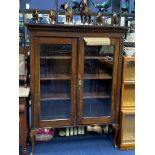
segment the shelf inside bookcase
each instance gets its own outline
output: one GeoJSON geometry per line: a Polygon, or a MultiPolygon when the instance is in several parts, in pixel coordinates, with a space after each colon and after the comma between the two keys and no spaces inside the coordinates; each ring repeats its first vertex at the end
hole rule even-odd
{"type": "Polygon", "coordinates": [[[125,80],[124,83],[126,85],[135,85],[135,81],[133,80],[125,80]]]}
{"type": "MultiPolygon", "coordinates": [[[[66,100],[70,99],[70,95],[65,93],[50,93],[52,94],[47,93],[49,94],[42,94],[41,97],[41,101],[56,100],[66,100]]],[[[93,99],[97,98],[98,99],[106,98],[110,98],[112,97],[108,94],[104,92],[87,92],[86,94],[85,92],[83,98],[86,99],[93,99]]]]}
{"type": "Polygon", "coordinates": [[[124,102],[123,103],[123,109],[131,109],[135,107],[135,102],[133,101],[126,101],[124,102]]]}
{"type": "Polygon", "coordinates": [[[110,63],[110,60],[111,62],[110,57],[108,61],[108,57],[107,59],[105,56],[85,56],[84,59],[100,59],[104,60],[108,62],[109,61],[110,63]]]}
{"type": "Polygon", "coordinates": [[[70,99],[70,95],[69,94],[61,93],[50,93],[52,94],[46,93],[48,94],[41,94],[41,101],[55,100],[66,100],[70,99]]]}
{"type": "Polygon", "coordinates": [[[40,59],[71,59],[71,56],[41,56],[40,59]]]}
{"type": "Polygon", "coordinates": [[[104,73],[100,73],[102,74],[84,74],[84,79],[112,79],[112,76],[110,74],[104,73]]]}
{"type": "Polygon", "coordinates": [[[40,80],[44,81],[42,80],[69,80],[72,78],[68,75],[60,74],[54,74],[56,75],[52,74],[53,75],[48,74],[47,76],[42,76],[41,75],[40,80]]]}
{"type": "Polygon", "coordinates": [[[96,98],[100,99],[98,98],[111,98],[111,97],[108,93],[104,92],[84,92],[84,94],[83,98],[85,99],[89,99],[93,98],[92,99],[96,98]]]}

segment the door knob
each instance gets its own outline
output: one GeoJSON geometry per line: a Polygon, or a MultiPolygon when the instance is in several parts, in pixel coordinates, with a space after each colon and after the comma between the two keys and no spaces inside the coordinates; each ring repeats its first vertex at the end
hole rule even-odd
{"type": "Polygon", "coordinates": [[[78,82],[78,90],[80,91],[81,90],[82,82],[80,79],[78,82]]]}

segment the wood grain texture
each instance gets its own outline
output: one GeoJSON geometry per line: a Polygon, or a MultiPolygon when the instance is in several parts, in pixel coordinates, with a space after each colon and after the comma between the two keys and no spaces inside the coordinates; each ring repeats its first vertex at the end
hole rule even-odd
{"type": "Polygon", "coordinates": [[[27,151],[27,144],[28,132],[29,128],[28,117],[28,101],[27,97],[20,97],[19,100],[19,144],[21,147],[22,154],[24,155],[28,154],[26,153],[27,151]]]}
{"type": "MultiPolygon", "coordinates": [[[[131,116],[135,115],[135,105],[134,101],[135,95],[135,82],[134,80],[130,81],[131,80],[127,81],[125,79],[126,73],[125,73],[127,68],[126,67],[126,62],[135,62],[135,58],[133,57],[125,57],[125,56],[121,59],[123,60],[122,77],[121,97],[120,114],[120,129],[118,142],[119,144],[119,148],[123,150],[132,149],[134,149],[135,145],[135,142],[136,141],[132,140],[126,143],[123,140],[123,135],[126,130],[128,129],[124,130],[125,124],[127,120],[125,120],[125,116],[127,115],[133,117],[131,116]]],[[[134,135],[134,133],[129,133],[132,134],[134,135]]],[[[132,131],[130,132],[134,132],[136,131],[132,131]]],[[[133,122],[132,124],[134,125],[133,122]]],[[[133,67],[132,68],[133,70],[133,67]]],[[[130,126],[131,128],[131,125],[130,126]]]]}
{"type": "MultiPolygon", "coordinates": [[[[26,25],[30,31],[30,35],[31,47],[30,46],[31,54],[31,88],[32,108],[32,112],[33,122],[32,120],[33,127],[48,127],[46,126],[55,127],[72,126],[76,125],[97,124],[104,124],[113,123],[117,116],[119,115],[117,110],[119,106],[120,89],[119,85],[121,80],[121,67],[122,45],[123,39],[121,39],[126,31],[127,33],[127,28],[117,27],[109,27],[87,26],[83,26],[61,25],[52,25],[30,24],[26,24],[26,25]],[[46,59],[63,59],[63,58],[71,60],[71,75],[69,80],[71,80],[71,95],[70,93],[71,101],[71,118],[66,120],[52,120],[44,121],[40,120],[40,79],[45,81],[45,79],[41,79],[40,74],[40,57],[40,44],[49,44],[53,45],[56,44],[61,44],[63,45],[68,44],[72,45],[72,53],[71,57],[49,57],[46,59]],[[83,38],[86,37],[106,37],[110,38],[110,44],[115,46],[114,55],[114,62],[107,67],[111,68],[113,65],[113,72],[111,77],[107,75],[102,77],[94,76],[90,77],[84,76],[84,50],[85,44],[83,38]],[[93,95],[84,94],[83,81],[88,78],[97,79],[107,79],[112,80],[112,107],[111,112],[112,110],[112,115],[103,117],[90,117],[92,118],[83,117],[83,98],[91,98],[96,97],[93,95]],[[81,81],[81,85],[79,89],[79,81],[81,81]]],[[[96,95],[97,96],[102,99],[101,94],[96,95]]],[[[103,93],[103,97],[109,97],[103,93]]],[[[62,79],[57,79],[58,77],[55,77],[55,79],[60,80],[62,79]]],[[[90,57],[86,57],[86,59],[90,59],[90,57]]],[[[52,80],[53,76],[51,79],[46,79],[47,80],[52,80]]]]}

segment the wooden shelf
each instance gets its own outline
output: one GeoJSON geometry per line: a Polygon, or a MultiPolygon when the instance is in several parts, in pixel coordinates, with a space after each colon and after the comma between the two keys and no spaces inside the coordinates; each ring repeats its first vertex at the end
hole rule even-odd
{"type": "MultiPolygon", "coordinates": [[[[84,59],[102,59],[106,61],[109,61],[104,56],[85,56],[84,59]]],[[[110,61],[110,60],[109,60],[110,61]]]]}
{"type": "Polygon", "coordinates": [[[47,77],[41,77],[40,80],[70,80],[71,78],[69,75],[59,74],[55,75],[50,76],[50,75],[47,77]]]}
{"type": "Polygon", "coordinates": [[[133,80],[128,80],[130,81],[125,80],[124,83],[126,85],[134,85],[135,83],[135,81],[133,80]]]}
{"type": "Polygon", "coordinates": [[[41,56],[40,59],[71,59],[71,56],[41,56]]]}
{"type": "Polygon", "coordinates": [[[56,93],[55,94],[53,93],[49,94],[46,94],[42,95],[40,101],[44,101],[55,100],[69,100],[70,98],[68,94],[56,93]]]}
{"type": "Polygon", "coordinates": [[[124,110],[129,111],[135,111],[135,108],[134,103],[131,102],[127,102],[125,103],[126,105],[122,107],[123,112],[124,110]],[[128,107],[127,105],[128,103],[128,107]],[[130,105],[129,106],[129,104],[130,104],[130,105]],[[131,106],[131,104],[132,104],[132,105],[131,106]]]}
{"type": "Polygon", "coordinates": [[[87,99],[101,98],[110,98],[112,97],[108,94],[104,92],[90,92],[88,93],[84,93],[84,97],[82,98],[87,99]]]}
{"type": "Polygon", "coordinates": [[[124,46],[135,47],[135,42],[124,42],[124,44],[123,42],[124,46]]]}
{"type": "Polygon", "coordinates": [[[103,74],[84,74],[84,79],[112,79],[112,76],[106,73],[101,73],[103,74]]]}

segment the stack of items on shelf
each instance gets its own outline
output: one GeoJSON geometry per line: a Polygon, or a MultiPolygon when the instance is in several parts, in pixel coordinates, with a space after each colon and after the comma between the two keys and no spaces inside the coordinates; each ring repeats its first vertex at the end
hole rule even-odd
{"type": "Polygon", "coordinates": [[[63,137],[66,136],[70,136],[83,135],[85,134],[85,127],[83,126],[79,126],[81,127],[68,127],[61,129],[59,129],[59,136],[63,137]]]}
{"type": "Polygon", "coordinates": [[[19,46],[24,46],[24,19],[23,20],[24,17],[22,16],[24,15],[20,13],[19,16],[19,46]]]}
{"type": "Polygon", "coordinates": [[[68,127],[60,129],[58,129],[59,133],[58,134],[60,137],[71,136],[83,135],[90,134],[99,134],[110,133],[110,129],[108,125],[100,126],[102,125],[95,125],[91,126],[86,126],[72,127],[68,127]]]}
{"type": "Polygon", "coordinates": [[[135,35],[134,30],[129,29],[129,31],[126,36],[126,39],[124,41],[124,51],[126,56],[134,56],[135,54],[135,35]]]}

